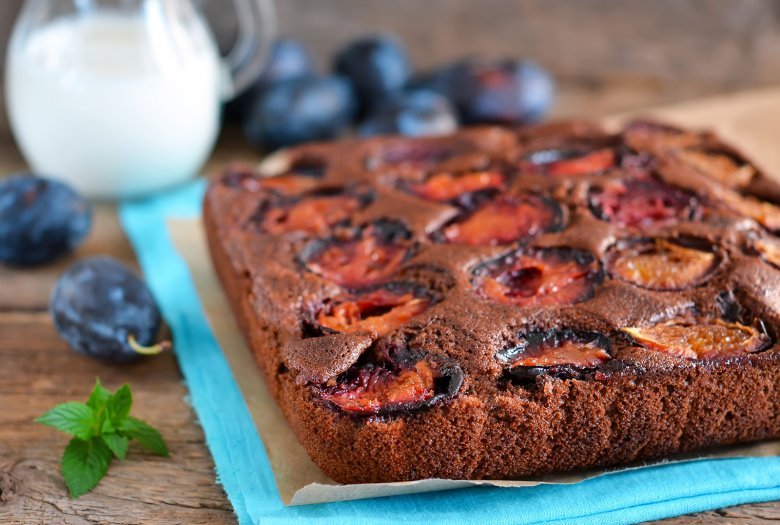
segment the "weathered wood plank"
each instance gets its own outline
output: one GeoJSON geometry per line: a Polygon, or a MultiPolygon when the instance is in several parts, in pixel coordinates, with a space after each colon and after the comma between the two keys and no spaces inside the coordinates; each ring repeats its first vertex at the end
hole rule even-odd
{"type": "Polygon", "coordinates": [[[117,367],[76,355],[57,337],[46,312],[0,313],[0,421],[0,520],[4,523],[232,523],[234,519],[231,508],[219,486],[215,484],[212,460],[203,442],[203,435],[190,408],[184,401],[186,394],[173,356],[169,354],[128,366],[117,367]],[[151,455],[134,446],[127,461],[114,463],[109,474],[94,491],[75,501],[68,499],[59,471],[59,456],[67,441],[67,436],[34,423],[33,419],[55,404],[72,399],[83,399],[97,376],[110,388],[116,388],[126,381],[132,384],[135,396],[134,413],[160,429],[171,449],[172,459],[168,460],[151,455]]]}

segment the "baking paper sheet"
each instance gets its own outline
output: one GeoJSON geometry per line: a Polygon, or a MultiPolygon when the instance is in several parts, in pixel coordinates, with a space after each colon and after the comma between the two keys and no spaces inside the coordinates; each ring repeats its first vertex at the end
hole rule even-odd
{"type": "MultiPolygon", "coordinates": [[[[546,483],[576,483],[593,477],[634,468],[640,468],[666,462],[714,458],[780,455],[780,441],[762,443],[683,455],[659,462],[638,464],[611,470],[594,470],[552,475],[541,478],[517,481],[495,480],[453,480],[431,479],[410,482],[340,485],[327,478],[311,460],[298,441],[265,385],[239,330],[212,267],[201,222],[195,219],[180,220],[170,220],[168,226],[175,246],[189,267],[210,324],[231,367],[266,449],[282,500],[288,505],[299,505],[443,490],[482,485],[505,487],[526,487],[546,483]]],[[[678,107],[640,113],[684,125],[713,128],[727,140],[741,148],[762,168],[771,173],[780,173],[780,91],[766,90],[683,105],[678,107]]],[[[631,114],[605,119],[607,125],[614,126],[631,114]]]]}

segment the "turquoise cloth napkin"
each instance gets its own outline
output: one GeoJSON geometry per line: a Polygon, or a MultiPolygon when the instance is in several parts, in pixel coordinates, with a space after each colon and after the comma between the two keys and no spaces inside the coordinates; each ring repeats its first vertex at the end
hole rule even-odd
{"type": "Polygon", "coordinates": [[[483,524],[628,524],[739,504],[780,499],[780,457],[704,460],[639,469],[600,477],[572,485],[548,485],[522,489],[472,488],[424,494],[286,508],[279,497],[268,459],[232,373],[209,327],[187,267],[174,248],[165,225],[165,217],[195,217],[199,215],[205,182],[200,180],[173,192],[150,199],[123,203],[120,209],[120,219],[137,255],[148,282],[174,335],[178,360],[216,465],[217,474],[242,524],[287,524],[370,525],[384,523],[434,525],[483,524]]]}

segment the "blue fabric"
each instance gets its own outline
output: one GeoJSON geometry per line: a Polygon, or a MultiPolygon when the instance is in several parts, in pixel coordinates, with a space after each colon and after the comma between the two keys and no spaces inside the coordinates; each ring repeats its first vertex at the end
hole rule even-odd
{"type": "Polygon", "coordinates": [[[371,525],[392,521],[399,524],[528,524],[633,523],[739,504],[780,499],[780,458],[749,458],[695,461],[640,469],[604,476],[573,485],[548,485],[521,489],[473,488],[378,499],[293,507],[285,507],[279,498],[270,465],[250,415],[228,365],[209,327],[187,267],[173,247],[165,225],[165,217],[194,217],[199,214],[205,182],[198,181],[171,193],[150,199],[124,203],[120,209],[121,221],[134,247],[146,277],[174,334],[178,359],[191,396],[191,402],[199,418],[216,465],[217,474],[242,524],[284,524],[371,525]]]}

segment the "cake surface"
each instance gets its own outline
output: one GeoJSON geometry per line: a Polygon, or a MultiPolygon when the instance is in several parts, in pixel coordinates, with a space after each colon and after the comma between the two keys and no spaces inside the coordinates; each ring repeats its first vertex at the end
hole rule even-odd
{"type": "Polygon", "coordinates": [[[710,134],[639,120],[612,135],[591,122],[569,122],[520,129],[476,128],[437,138],[387,137],[303,146],[273,154],[257,168],[235,165],[211,182],[205,198],[204,219],[212,257],[237,319],[268,385],[305,449],[328,476],[341,483],[404,481],[423,478],[513,479],[566,470],[617,465],[696,449],[780,437],[780,353],[776,345],[780,316],[780,239],[780,186],[739,152],[710,134]]]}

